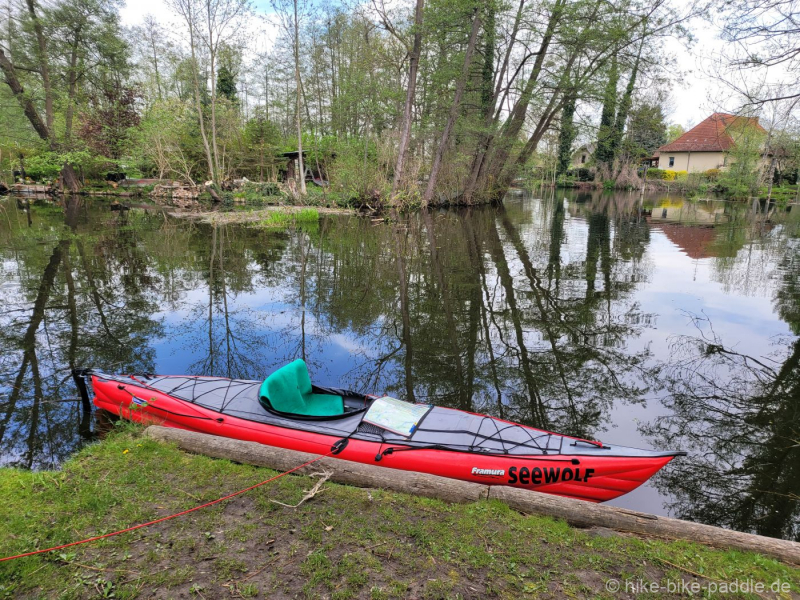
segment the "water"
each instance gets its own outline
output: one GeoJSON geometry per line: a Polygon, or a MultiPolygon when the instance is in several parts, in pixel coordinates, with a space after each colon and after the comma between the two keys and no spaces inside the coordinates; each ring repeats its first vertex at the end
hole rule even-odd
{"type": "Polygon", "coordinates": [[[56,467],[92,436],[98,425],[82,414],[69,373],[70,366],[90,366],[113,372],[193,373],[259,379],[294,358],[305,358],[315,381],[497,415],[552,430],[626,445],[689,451],[648,484],[614,503],[618,505],[797,540],[800,485],[800,241],[800,210],[668,197],[550,192],[510,195],[503,206],[412,215],[398,227],[353,216],[325,216],[318,225],[276,233],[237,226],[213,227],[174,219],[157,210],[110,211],[107,202],[77,198],[60,201],[0,199],[0,327],[0,456],[4,464],[36,469],[56,467]]]}

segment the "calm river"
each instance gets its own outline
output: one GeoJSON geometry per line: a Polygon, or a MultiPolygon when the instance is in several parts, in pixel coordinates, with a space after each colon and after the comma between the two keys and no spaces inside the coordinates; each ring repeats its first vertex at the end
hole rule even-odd
{"type": "Polygon", "coordinates": [[[552,430],[626,445],[688,451],[657,478],[614,504],[773,536],[800,539],[800,206],[787,208],[628,194],[548,192],[510,194],[504,206],[413,215],[398,227],[353,216],[327,216],[314,226],[277,233],[238,226],[211,227],[171,218],[156,210],[110,211],[107,200],[24,201],[0,198],[0,463],[33,469],[53,468],[93,436],[98,423],[82,415],[69,371],[71,365],[126,372],[190,373],[259,379],[293,358],[306,359],[314,381],[493,414],[552,430]]]}

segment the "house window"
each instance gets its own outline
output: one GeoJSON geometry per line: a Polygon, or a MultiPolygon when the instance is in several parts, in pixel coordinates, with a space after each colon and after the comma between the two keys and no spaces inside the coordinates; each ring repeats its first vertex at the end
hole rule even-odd
{"type": "Polygon", "coordinates": [[[585,164],[586,160],[586,156],[584,153],[581,157],[581,164],[585,164]]]}
{"type": "Polygon", "coordinates": [[[669,167],[673,167],[674,165],[675,158],[674,156],[670,156],[669,159],[669,167]]]}

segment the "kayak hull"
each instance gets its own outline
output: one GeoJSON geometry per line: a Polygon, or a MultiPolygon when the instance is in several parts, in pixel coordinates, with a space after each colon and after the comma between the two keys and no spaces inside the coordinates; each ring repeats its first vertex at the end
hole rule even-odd
{"type": "MultiPolygon", "coordinates": [[[[393,469],[418,472],[488,485],[502,485],[595,502],[612,500],[637,488],[672,460],[679,453],[660,453],[643,450],[639,455],[624,447],[622,455],[613,448],[601,446],[607,453],[578,451],[576,442],[568,445],[576,448],[575,453],[520,454],[510,455],[431,448],[409,448],[397,443],[387,443],[349,437],[347,445],[335,458],[393,469]]],[[[127,377],[124,384],[107,376],[92,376],[96,406],[122,418],[144,424],[154,424],[315,454],[327,454],[343,436],[280,426],[222,413],[154,389],[143,382],[141,386],[133,385],[127,377]]],[[[567,441],[587,442],[564,436],[567,441]]]]}

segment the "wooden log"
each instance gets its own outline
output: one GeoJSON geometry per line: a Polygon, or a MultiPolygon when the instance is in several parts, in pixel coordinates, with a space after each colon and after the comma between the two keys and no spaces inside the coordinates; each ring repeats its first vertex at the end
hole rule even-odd
{"type": "Polygon", "coordinates": [[[635,511],[602,504],[598,504],[505,486],[492,486],[488,498],[502,501],[510,507],[522,512],[544,515],[562,519],[577,527],[600,527],[633,533],[693,541],[720,548],[757,552],[794,564],[800,564],[800,543],[730,530],[718,527],[635,511]]]}
{"type": "MultiPolygon", "coordinates": [[[[298,471],[297,474],[308,474],[321,471],[332,471],[331,481],[361,487],[386,489],[458,503],[474,502],[488,497],[488,486],[420,473],[377,467],[330,457],[316,462],[298,471]]],[[[149,426],[144,434],[155,439],[175,443],[183,450],[216,458],[223,458],[241,463],[267,467],[284,472],[319,455],[272,447],[261,444],[160,426],[149,426]]]]}
{"type": "Polygon", "coordinates": [[[211,195],[213,202],[217,203],[221,203],[222,199],[217,192],[215,188],[215,185],[213,181],[207,181],[204,186],[206,190],[211,195]]]}
{"type": "MultiPolygon", "coordinates": [[[[548,516],[562,519],[576,527],[600,527],[633,533],[693,541],[717,547],[757,552],[794,564],[800,564],[800,543],[772,538],[638,512],[602,504],[598,504],[505,486],[489,486],[431,475],[370,465],[329,457],[315,463],[297,472],[303,475],[324,470],[333,472],[331,481],[361,487],[380,488],[460,503],[472,502],[486,498],[502,501],[510,507],[521,512],[548,516]]],[[[267,446],[254,442],[248,442],[160,426],[149,426],[145,433],[148,437],[176,444],[181,449],[198,454],[285,471],[316,457],[317,455],[267,446]]]]}

